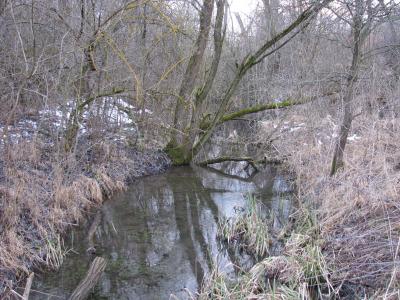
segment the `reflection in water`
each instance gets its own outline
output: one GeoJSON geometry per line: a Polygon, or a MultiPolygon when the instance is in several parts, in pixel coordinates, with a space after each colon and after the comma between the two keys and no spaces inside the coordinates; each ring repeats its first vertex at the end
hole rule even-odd
{"type": "MultiPolygon", "coordinates": [[[[272,189],[281,184],[274,183],[274,178],[283,181],[272,169],[267,172],[253,174],[251,178],[224,174],[216,170],[186,167],[173,169],[165,174],[140,179],[131,186],[128,191],[117,196],[102,207],[102,222],[96,232],[97,255],[105,257],[108,261],[108,266],[93,294],[91,299],[168,299],[172,293],[180,299],[188,298],[187,289],[194,294],[212,265],[218,259],[219,267],[229,273],[234,274],[233,264],[239,264],[243,257],[239,258],[231,250],[221,249],[216,239],[218,219],[222,216],[229,218],[234,216],[239,208],[246,205],[243,195],[250,193],[256,194],[270,208],[274,210],[274,223],[279,227],[280,221],[287,218],[291,206],[289,196],[279,196],[272,189]]],[[[44,274],[42,279],[36,278],[34,290],[31,295],[31,299],[65,299],[72,292],[86,272],[91,260],[85,251],[87,247],[86,236],[87,230],[82,229],[73,233],[70,244],[74,251],[71,251],[60,271],[56,273],[44,274]]]]}

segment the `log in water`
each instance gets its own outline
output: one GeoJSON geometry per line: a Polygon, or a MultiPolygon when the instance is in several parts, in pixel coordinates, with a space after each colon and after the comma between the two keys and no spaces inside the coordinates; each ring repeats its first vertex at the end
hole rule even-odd
{"type": "Polygon", "coordinates": [[[84,279],[80,283],[70,297],[69,300],[85,300],[89,295],[99,280],[106,267],[106,260],[101,257],[96,257],[91,264],[89,269],[84,279]]]}

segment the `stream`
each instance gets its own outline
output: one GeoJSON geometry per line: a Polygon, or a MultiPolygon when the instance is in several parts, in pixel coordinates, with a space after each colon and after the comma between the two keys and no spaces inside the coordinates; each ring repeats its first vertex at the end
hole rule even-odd
{"type": "MultiPolygon", "coordinates": [[[[267,166],[263,172],[248,174],[242,163],[226,164],[223,170],[209,168],[187,167],[173,168],[164,174],[137,179],[126,191],[115,195],[102,206],[101,211],[102,219],[95,233],[96,255],[104,257],[107,261],[107,268],[89,299],[190,299],[188,292],[195,294],[204,277],[210,270],[212,261],[228,274],[236,275],[234,265],[249,266],[253,263],[252,258],[244,254],[234,255],[217,238],[218,221],[221,217],[232,218],[246,206],[246,195],[254,194],[268,211],[272,212],[274,225],[279,228],[290,213],[292,205],[290,190],[282,172],[272,166],[267,166]]],[[[70,233],[66,240],[65,248],[67,252],[63,265],[57,272],[36,273],[30,299],[67,299],[85,275],[93,257],[86,252],[88,245],[87,234],[90,223],[70,233]]]]}

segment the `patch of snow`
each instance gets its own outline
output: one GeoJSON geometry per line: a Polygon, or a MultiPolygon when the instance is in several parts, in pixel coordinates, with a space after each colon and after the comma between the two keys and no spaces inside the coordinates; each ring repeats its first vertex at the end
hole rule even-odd
{"type": "Polygon", "coordinates": [[[349,136],[348,139],[347,137],[348,141],[355,141],[359,139],[361,139],[361,137],[360,137],[355,134],[351,136],[349,136]]]}
{"type": "Polygon", "coordinates": [[[302,128],[300,127],[292,127],[294,128],[290,128],[289,132],[292,132],[297,131],[302,128]]]}
{"type": "MultiPolygon", "coordinates": [[[[128,103],[123,99],[107,98],[97,100],[87,108],[83,114],[81,123],[79,125],[79,130],[78,135],[86,135],[90,130],[90,119],[105,118],[107,127],[102,129],[105,138],[109,132],[110,134],[109,138],[121,141],[126,141],[129,135],[136,133],[137,129],[134,121],[125,110],[131,111],[131,115],[146,113],[150,115],[154,113],[148,109],[138,110],[132,105],[128,103]]],[[[21,139],[28,140],[32,139],[39,129],[45,128],[45,132],[49,131],[62,131],[66,129],[68,120],[76,105],[76,101],[65,101],[62,106],[54,107],[46,107],[38,112],[38,116],[34,118],[24,119],[12,125],[8,126],[8,138],[13,143],[18,143],[21,139]]],[[[4,125],[0,124],[0,143],[4,141],[4,125]]]]}
{"type": "MultiPolygon", "coordinates": [[[[144,114],[145,113],[152,115],[154,113],[150,110],[146,109],[144,109],[144,114]]],[[[143,112],[143,110],[141,109],[137,112],[140,114],[142,114],[143,112]]]]}

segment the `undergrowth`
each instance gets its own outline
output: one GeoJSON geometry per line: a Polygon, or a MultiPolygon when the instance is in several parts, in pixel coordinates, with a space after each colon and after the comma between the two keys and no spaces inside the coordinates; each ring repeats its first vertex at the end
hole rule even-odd
{"type": "Polygon", "coordinates": [[[328,115],[317,117],[306,111],[297,113],[287,117],[299,124],[307,124],[294,133],[290,131],[285,132],[275,143],[278,155],[285,157],[288,167],[296,176],[296,184],[300,203],[307,203],[314,213],[314,222],[318,224],[321,253],[329,272],[329,281],[336,297],[375,299],[398,299],[400,295],[399,281],[400,210],[398,203],[400,187],[400,158],[398,152],[400,145],[400,119],[394,115],[382,118],[376,115],[359,116],[354,120],[345,153],[345,167],[333,177],[328,175],[338,126],[335,119],[328,115]]]}

